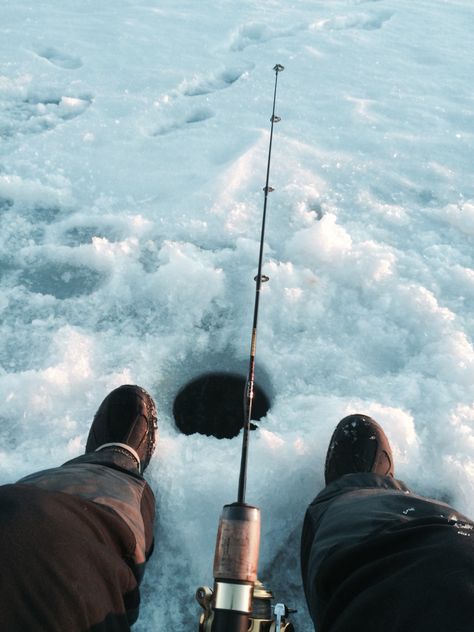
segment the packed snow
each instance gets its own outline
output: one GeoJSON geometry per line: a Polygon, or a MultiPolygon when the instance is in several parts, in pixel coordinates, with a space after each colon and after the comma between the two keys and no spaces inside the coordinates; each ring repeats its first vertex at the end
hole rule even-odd
{"type": "Polygon", "coordinates": [[[82,452],[94,411],[107,392],[122,383],[138,383],[152,392],[159,409],[160,444],[147,474],[158,500],[156,549],[143,584],[143,604],[136,630],[196,630],[200,608],[193,597],[197,586],[211,583],[217,521],[223,505],[236,500],[241,441],[179,434],[172,417],[173,398],[189,380],[206,371],[240,371],[248,359],[274,80],[273,65],[281,63],[276,112],[283,120],[275,127],[264,266],[270,280],[262,289],[257,354],[257,381],[264,380],[272,408],[251,436],[247,501],[262,508],[261,581],[298,613],[293,618],[297,632],[313,630],[304,601],[299,571],[299,535],[306,506],[323,486],[324,457],[336,421],[353,411],[369,413],[384,426],[395,451],[397,476],[418,492],[452,502],[459,511],[474,517],[474,265],[474,119],[472,33],[474,7],[471,0],[239,0],[101,0],[46,0],[40,3],[0,1],[0,483],[12,482],[31,472],[64,462],[82,452]]]}

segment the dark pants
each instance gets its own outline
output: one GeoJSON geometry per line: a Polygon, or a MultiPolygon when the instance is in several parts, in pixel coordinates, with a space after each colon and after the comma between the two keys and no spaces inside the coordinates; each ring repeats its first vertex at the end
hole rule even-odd
{"type": "Polygon", "coordinates": [[[106,450],[82,456],[60,467],[32,474],[13,485],[0,486],[0,558],[3,566],[0,575],[0,625],[2,632],[87,632],[127,632],[138,616],[139,602],[139,585],[148,558],[153,549],[153,527],[155,504],[153,493],[130,459],[119,452],[106,450]]]}
{"type": "Polygon", "coordinates": [[[308,507],[303,527],[301,547],[301,566],[303,583],[309,610],[317,632],[447,632],[472,632],[474,628],[474,527],[471,521],[446,504],[413,494],[403,483],[392,478],[371,474],[349,474],[328,485],[308,507]]]}

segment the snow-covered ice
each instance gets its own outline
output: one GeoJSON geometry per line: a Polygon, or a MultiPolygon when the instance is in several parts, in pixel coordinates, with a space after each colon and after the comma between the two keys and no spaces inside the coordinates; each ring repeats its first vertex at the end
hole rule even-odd
{"type": "Polygon", "coordinates": [[[472,34],[474,7],[471,0],[302,0],[296,3],[279,0],[140,0],[46,0],[40,3],[0,1],[0,482],[11,482],[35,470],[63,462],[82,452],[92,416],[106,392],[122,383],[140,383],[154,395],[160,411],[160,444],[147,476],[158,498],[157,548],[144,580],[142,613],[135,630],[196,630],[199,607],[193,598],[197,586],[212,582],[212,562],[218,518],[223,505],[236,498],[241,441],[179,435],[172,418],[173,397],[189,379],[209,370],[241,369],[248,357],[275,62],[286,66],[279,80],[277,114],[283,118],[275,130],[264,270],[270,277],[262,292],[256,365],[269,381],[271,409],[251,438],[247,501],[261,506],[263,532],[259,576],[282,600],[299,609],[293,620],[299,632],[311,631],[299,576],[299,535],[305,507],[323,484],[324,455],[335,423],[349,412],[366,412],[381,422],[393,444],[398,476],[417,491],[452,502],[459,511],[474,517],[474,265],[474,120],[472,34]]]}

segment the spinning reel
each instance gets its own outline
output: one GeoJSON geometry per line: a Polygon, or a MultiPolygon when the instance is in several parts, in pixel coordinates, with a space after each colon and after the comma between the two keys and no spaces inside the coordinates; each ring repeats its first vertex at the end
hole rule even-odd
{"type": "MultiPolygon", "coordinates": [[[[292,623],[288,621],[289,614],[296,611],[290,610],[282,603],[278,603],[272,606],[273,594],[265,588],[261,582],[257,580],[254,586],[252,604],[252,611],[249,618],[249,623],[248,632],[294,632],[294,628],[292,623]]],[[[212,607],[213,591],[208,587],[200,587],[196,593],[196,598],[198,602],[202,607],[204,611],[200,616],[198,632],[211,632],[213,620],[213,612],[212,607]]]]}

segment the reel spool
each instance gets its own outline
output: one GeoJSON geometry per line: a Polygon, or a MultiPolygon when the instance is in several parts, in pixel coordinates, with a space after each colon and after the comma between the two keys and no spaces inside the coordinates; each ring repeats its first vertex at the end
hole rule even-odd
{"type": "MultiPolygon", "coordinates": [[[[248,625],[248,632],[295,632],[293,624],[287,620],[289,614],[294,611],[288,609],[283,603],[278,603],[272,607],[273,594],[257,579],[254,587],[252,603],[252,611],[249,618],[248,625]]],[[[211,632],[214,614],[212,608],[213,591],[208,587],[200,587],[196,593],[196,598],[204,611],[200,616],[198,632],[211,632]]]]}

